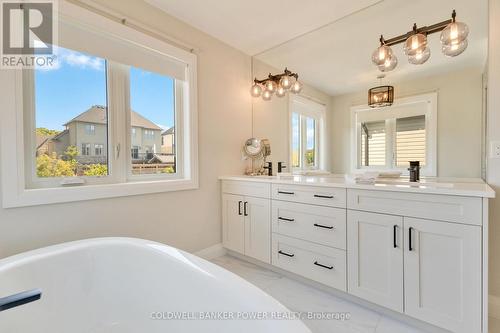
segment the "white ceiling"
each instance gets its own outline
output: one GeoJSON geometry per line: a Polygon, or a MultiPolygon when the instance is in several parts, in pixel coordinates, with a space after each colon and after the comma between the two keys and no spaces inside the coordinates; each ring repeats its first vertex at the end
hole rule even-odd
{"type": "Polygon", "coordinates": [[[254,55],[291,39],[374,4],[383,0],[357,0],[353,1],[337,0],[316,0],[312,1],[296,0],[145,0],[149,3],[163,10],[169,14],[201,30],[246,53],[250,55],[254,55]]]}
{"type": "Polygon", "coordinates": [[[441,53],[439,33],[429,36],[431,58],[425,64],[418,66],[408,64],[401,45],[392,46],[400,62],[395,70],[389,73],[384,81],[392,84],[405,80],[471,67],[483,68],[487,55],[487,0],[414,0],[410,1],[392,0],[317,0],[313,1],[289,0],[145,0],[170,14],[231,45],[279,69],[286,67],[299,73],[301,80],[331,95],[335,95],[362,90],[378,83],[376,76],[380,73],[371,62],[371,54],[377,46],[380,33],[388,38],[405,33],[410,30],[414,22],[420,26],[433,24],[448,19],[453,8],[457,10],[457,20],[466,22],[470,29],[468,49],[458,57],[448,58],[441,53]]]}

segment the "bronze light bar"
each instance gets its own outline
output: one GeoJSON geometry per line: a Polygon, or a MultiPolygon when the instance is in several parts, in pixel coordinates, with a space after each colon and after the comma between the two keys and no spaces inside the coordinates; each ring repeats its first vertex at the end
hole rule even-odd
{"type": "Polygon", "coordinates": [[[274,74],[269,73],[268,77],[260,80],[256,78],[254,80],[250,92],[253,97],[262,97],[263,100],[267,101],[271,100],[272,96],[274,95],[281,98],[285,96],[288,91],[292,93],[297,94],[302,90],[302,83],[298,81],[298,74],[292,72],[286,68],[283,73],[272,75],[274,74]]]}
{"type": "Polygon", "coordinates": [[[264,84],[269,81],[274,81],[275,83],[279,83],[282,77],[287,76],[294,77],[297,81],[298,79],[298,75],[297,73],[293,73],[289,70],[286,67],[284,71],[284,72],[280,74],[272,75],[270,72],[268,78],[262,79],[263,80],[259,80],[256,78],[254,79],[254,83],[259,84],[264,84]]]}
{"type": "Polygon", "coordinates": [[[467,37],[469,32],[469,28],[465,23],[456,21],[456,12],[454,9],[450,19],[431,25],[418,28],[415,22],[412,30],[404,34],[387,39],[382,35],[380,37],[380,46],[372,53],[372,61],[378,68],[382,72],[388,72],[394,70],[398,63],[398,60],[391,47],[398,44],[404,43],[404,53],[408,58],[409,63],[415,65],[420,65],[426,62],[431,56],[431,51],[428,44],[428,35],[441,32],[441,50],[444,55],[448,57],[454,57],[459,55],[464,52],[468,45],[467,37]]]}
{"type": "Polygon", "coordinates": [[[415,34],[421,33],[422,34],[427,35],[439,32],[443,30],[451,23],[455,22],[456,18],[456,12],[454,9],[452,12],[452,18],[432,25],[418,28],[415,22],[413,26],[413,30],[401,35],[388,39],[384,39],[382,34],[380,38],[381,45],[393,46],[398,44],[403,43],[410,37],[415,34]]]}

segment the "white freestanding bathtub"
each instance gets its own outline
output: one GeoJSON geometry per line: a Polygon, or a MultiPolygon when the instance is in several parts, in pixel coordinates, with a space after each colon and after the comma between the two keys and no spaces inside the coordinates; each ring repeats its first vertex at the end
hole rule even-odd
{"type": "Polygon", "coordinates": [[[35,250],[0,260],[0,298],[27,290],[39,288],[42,292],[42,299],[0,312],[0,333],[77,333],[84,332],[121,333],[220,332],[243,333],[277,332],[296,333],[310,332],[300,320],[292,319],[289,310],[261,290],[230,272],[200,258],[172,247],[150,241],[126,238],[101,238],[66,243],[35,250]]]}

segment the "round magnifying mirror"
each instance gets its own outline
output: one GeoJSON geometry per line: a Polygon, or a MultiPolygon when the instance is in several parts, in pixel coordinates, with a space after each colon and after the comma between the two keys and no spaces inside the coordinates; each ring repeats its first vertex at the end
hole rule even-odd
{"type": "Polygon", "coordinates": [[[246,141],[244,147],[244,151],[246,155],[252,158],[259,157],[262,153],[263,146],[261,140],[255,138],[251,138],[247,140],[246,141]]]}

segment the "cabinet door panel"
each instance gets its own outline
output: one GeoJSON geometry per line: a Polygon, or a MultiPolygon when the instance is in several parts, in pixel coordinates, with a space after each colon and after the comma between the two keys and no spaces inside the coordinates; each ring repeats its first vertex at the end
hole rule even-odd
{"type": "Polygon", "coordinates": [[[347,223],[348,263],[348,289],[349,293],[372,302],[400,312],[403,312],[403,247],[402,236],[403,221],[402,217],[349,210],[347,223]],[[396,242],[393,240],[396,235],[396,242]]]}
{"type": "Polygon", "coordinates": [[[245,255],[246,255],[267,263],[271,263],[271,223],[270,200],[250,197],[245,197],[246,208],[244,209],[246,213],[245,220],[245,255]]]}
{"type": "Polygon", "coordinates": [[[411,229],[411,251],[406,245],[405,254],[405,312],[414,317],[455,332],[481,332],[481,227],[412,218],[404,218],[405,237],[409,238],[411,229]]]}
{"type": "Polygon", "coordinates": [[[243,209],[244,197],[230,194],[222,194],[222,215],[223,223],[222,227],[223,237],[223,246],[229,249],[244,254],[244,245],[245,221],[243,213],[243,209]]]}

